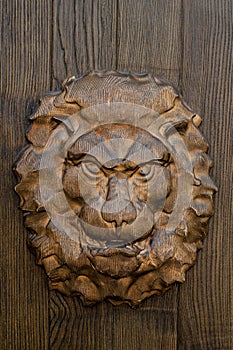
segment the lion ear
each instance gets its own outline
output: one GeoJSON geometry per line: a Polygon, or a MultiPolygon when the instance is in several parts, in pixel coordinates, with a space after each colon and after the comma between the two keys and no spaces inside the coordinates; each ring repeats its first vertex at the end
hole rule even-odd
{"type": "Polygon", "coordinates": [[[160,127],[160,131],[163,135],[163,136],[167,138],[172,135],[178,132],[180,135],[184,135],[185,134],[188,127],[188,125],[189,121],[185,119],[179,119],[181,120],[171,121],[170,121],[162,125],[161,129],[160,127]]]}

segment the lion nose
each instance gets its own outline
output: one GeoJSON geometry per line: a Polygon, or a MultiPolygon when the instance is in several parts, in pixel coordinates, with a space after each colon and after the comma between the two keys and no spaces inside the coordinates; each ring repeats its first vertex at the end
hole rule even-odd
{"type": "Polygon", "coordinates": [[[128,224],[132,223],[136,218],[137,214],[136,210],[134,206],[131,202],[129,193],[127,176],[121,173],[117,173],[110,177],[108,185],[108,191],[106,200],[102,208],[101,213],[103,219],[108,222],[115,222],[118,227],[122,225],[123,222],[126,222],[128,224]]]}

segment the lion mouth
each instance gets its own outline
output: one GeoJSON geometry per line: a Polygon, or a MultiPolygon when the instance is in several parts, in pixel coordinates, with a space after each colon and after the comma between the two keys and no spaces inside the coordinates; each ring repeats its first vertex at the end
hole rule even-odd
{"type": "Polygon", "coordinates": [[[91,251],[92,255],[96,256],[109,257],[115,255],[122,255],[130,257],[138,255],[138,254],[140,251],[137,247],[130,245],[132,246],[118,247],[113,248],[109,248],[91,249],[91,251]]]}
{"type": "Polygon", "coordinates": [[[138,269],[140,265],[140,259],[138,259],[138,255],[139,251],[133,247],[125,247],[124,249],[114,248],[106,249],[108,250],[96,251],[97,252],[92,251],[88,256],[88,258],[93,266],[94,266],[96,270],[105,275],[110,276],[114,278],[120,278],[129,276],[130,274],[138,269]],[[109,258],[111,258],[111,264],[109,264],[109,258]]]}
{"type": "Polygon", "coordinates": [[[113,240],[109,242],[95,242],[96,244],[95,245],[93,241],[85,242],[87,243],[85,251],[93,257],[94,256],[110,257],[114,255],[120,255],[128,257],[135,257],[140,254],[141,251],[144,250],[146,245],[147,245],[149,237],[153,234],[154,228],[153,226],[141,239],[138,239],[133,242],[128,243],[122,242],[118,240],[113,240]]]}

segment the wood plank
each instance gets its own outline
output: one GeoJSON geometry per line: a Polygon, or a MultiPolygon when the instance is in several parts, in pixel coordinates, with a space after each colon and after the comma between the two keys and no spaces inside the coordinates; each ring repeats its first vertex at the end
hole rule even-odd
{"type": "Polygon", "coordinates": [[[230,181],[232,172],[231,151],[231,131],[232,71],[232,1],[220,1],[216,0],[194,1],[189,0],[184,2],[184,61],[182,83],[183,93],[190,106],[203,117],[202,131],[210,143],[210,154],[214,162],[213,176],[220,190],[215,198],[215,216],[211,221],[209,234],[205,242],[203,251],[199,253],[197,266],[189,272],[186,283],[180,287],[179,301],[178,328],[179,349],[231,349],[233,342],[232,338],[233,332],[231,328],[232,315],[230,306],[232,290],[232,243],[231,209],[232,197],[230,181]]]}
{"type": "MultiPolygon", "coordinates": [[[[59,87],[62,81],[68,76],[79,75],[88,70],[95,69],[99,69],[116,68],[116,30],[117,8],[117,1],[105,0],[107,1],[89,1],[70,2],[62,1],[57,2],[53,9],[54,17],[54,22],[53,35],[54,39],[53,48],[53,62],[52,67],[53,79],[53,88],[59,87]]],[[[112,322],[112,315],[107,308],[112,306],[103,304],[95,306],[91,308],[84,307],[78,298],[68,298],[56,292],[50,292],[50,349],[104,349],[111,348],[112,336],[112,331],[110,326],[106,324],[106,319],[112,322]]]]}
{"type": "Polygon", "coordinates": [[[26,232],[23,226],[23,220],[22,213],[16,208],[19,200],[17,196],[13,191],[13,186],[17,183],[11,169],[15,157],[24,144],[24,134],[27,123],[24,120],[29,108],[28,102],[23,99],[7,99],[2,100],[2,116],[3,120],[2,129],[2,142],[1,157],[4,161],[4,168],[2,173],[1,190],[3,204],[1,208],[2,226],[1,244],[2,270],[1,301],[1,305],[3,328],[2,346],[1,349],[47,349],[48,339],[48,296],[46,278],[42,269],[35,265],[35,259],[27,248],[26,237],[26,232]]]}
{"type": "MultiPolygon", "coordinates": [[[[3,324],[1,349],[48,349],[47,288],[43,271],[35,266],[34,259],[27,250],[25,233],[22,227],[22,214],[16,210],[17,196],[11,191],[14,179],[10,169],[14,158],[24,143],[25,115],[29,115],[36,99],[45,91],[57,87],[66,76],[79,74],[89,69],[116,68],[120,70],[152,71],[182,87],[184,95],[193,109],[205,117],[202,129],[211,144],[210,154],[215,161],[214,176],[220,186],[216,201],[217,214],[211,224],[209,236],[206,241],[204,250],[199,254],[197,266],[188,273],[187,282],[180,288],[178,329],[179,349],[230,349],[231,344],[230,313],[232,264],[232,244],[229,213],[225,208],[230,208],[231,200],[229,181],[231,169],[230,157],[230,96],[232,79],[230,67],[232,7],[230,0],[222,2],[212,0],[184,1],[184,51],[182,57],[182,11],[181,0],[168,1],[136,0],[71,1],[31,0],[9,2],[2,0],[2,57],[1,72],[2,80],[1,91],[3,98],[1,102],[3,146],[1,155],[6,169],[2,176],[2,215],[4,219],[1,250],[2,262],[1,308],[3,324]],[[182,59],[184,63],[184,70],[180,70],[182,59]],[[52,34],[50,27],[54,23],[52,34]],[[51,74],[54,80],[51,85],[51,74]]],[[[90,349],[161,349],[175,349],[177,340],[176,332],[177,322],[177,288],[175,287],[162,298],[152,297],[137,310],[132,310],[127,306],[114,307],[106,303],[90,308],[83,307],[78,299],[67,298],[55,292],[50,293],[51,349],[85,348],[90,349]]]]}
{"type": "Polygon", "coordinates": [[[146,301],[137,310],[132,310],[128,305],[114,306],[106,302],[90,307],[84,307],[79,299],[66,297],[57,292],[50,293],[51,335],[50,350],[61,349],[67,350],[72,349],[84,349],[103,350],[112,349],[116,350],[139,349],[176,349],[176,339],[174,336],[174,329],[176,326],[176,320],[174,317],[174,309],[176,309],[176,302],[173,291],[168,291],[166,296],[158,297],[156,302],[146,301]],[[163,302],[165,297],[166,303],[163,302]]]}
{"type": "Polygon", "coordinates": [[[170,0],[160,0],[156,1],[152,0],[126,0],[119,0],[119,11],[117,51],[117,66],[118,70],[127,71],[129,70],[139,72],[152,72],[163,78],[173,81],[177,87],[179,82],[182,53],[182,1],[178,0],[168,1],[170,0]]]}
{"type": "Polygon", "coordinates": [[[98,70],[112,68],[116,68],[116,42],[117,0],[99,0],[93,1],[91,0],[71,1],[60,0],[54,3],[53,12],[54,17],[53,40],[53,53],[52,72],[54,80],[54,88],[58,87],[63,80],[73,75],[77,76],[88,70],[98,70]]]}
{"type": "Polygon", "coordinates": [[[11,2],[3,0],[1,17],[2,21],[1,50],[1,75],[2,79],[1,88],[1,118],[2,122],[1,127],[1,159],[3,160],[4,168],[1,173],[2,179],[1,183],[2,203],[1,209],[2,225],[1,245],[2,271],[1,296],[2,337],[0,343],[1,349],[48,349],[48,295],[45,276],[42,270],[35,265],[34,257],[29,253],[26,243],[26,233],[23,227],[22,213],[17,209],[18,199],[12,188],[16,182],[12,171],[12,164],[17,154],[25,143],[25,129],[28,124],[25,116],[31,114],[35,100],[46,90],[50,90],[50,51],[51,1],[43,0],[39,2],[35,0],[15,1],[11,2]]]}
{"type": "MultiPolygon", "coordinates": [[[[145,0],[141,1],[129,0],[127,1],[119,0],[119,11],[117,53],[117,70],[128,70],[140,72],[150,71],[165,79],[172,81],[177,86],[179,86],[181,73],[182,61],[182,34],[181,30],[182,12],[182,6],[181,1],[161,1],[145,0]]],[[[119,339],[117,345],[121,344],[120,349],[135,349],[141,348],[150,349],[176,349],[177,339],[177,314],[178,286],[174,286],[170,292],[162,297],[153,297],[148,300],[146,306],[142,305],[141,316],[134,320],[139,328],[138,331],[141,334],[135,338],[139,341],[131,347],[133,335],[123,340],[121,328],[116,329],[116,338],[119,339]],[[145,320],[140,323],[140,317],[145,320]],[[163,312],[169,309],[169,313],[163,312]],[[146,338],[144,334],[150,335],[146,338]],[[146,314],[144,308],[146,308],[146,314]]],[[[127,327],[127,320],[135,317],[133,312],[129,310],[126,318],[119,323],[127,327]]]]}
{"type": "MultiPolygon", "coordinates": [[[[54,87],[57,87],[66,76],[78,75],[89,69],[100,69],[115,68],[119,70],[152,71],[166,78],[171,78],[178,86],[180,77],[182,41],[180,43],[181,17],[181,1],[160,1],[156,2],[145,0],[139,2],[130,0],[126,2],[118,0],[118,7],[116,1],[89,1],[71,2],[59,1],[54,8],[54,42],[53,67],[54,87]],[[162,26],[165,31],[160,31],[162,26]],[[166,40],[166,45],[161,44],[166,40]],[[134,39],[139,36],[138,40],[134,39]]],[[[177,322],[177,293],[178,287],[174,286],[172,290],[162,297],[153,297],[143,303],[139,309],[133,310],[126,305],[115,307],[108,303],[104,303],[91,307],[84,307],[78,299],[65,297],[55,292],[50,292],[51,332],[50,344],[51,349],[118,349],[131,350],[144,348],[149,349],[175,349],[177,340],[176,334],[177,322]],[[145,336],[149,329],[149,336],[145,336]]]]}
{"type": "Polygon", "coordinates": [[[42,0],[39,5],[36,0],[19,2],[10,2],[6,0],[2,0],[2,6],[3,10],[2,17],[2,40],[1,55],[2,61],[1,72],[2,76],[1,87],[1,95],[7,97],[40,97],[45,91],[50,89],[51,63],[51,52],[50,48],[51,42],[51,0],[42,0]]]}

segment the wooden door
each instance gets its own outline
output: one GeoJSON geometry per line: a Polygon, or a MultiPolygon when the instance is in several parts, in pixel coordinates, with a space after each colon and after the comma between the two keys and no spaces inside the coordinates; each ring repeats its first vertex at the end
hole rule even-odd
{"type": "Polygon", "coordinates": [[[1,0],[1,15],[1,132],[2,150],[1,157],[3,168],[1,172],[2,214],[2,233],[1,256],[2,260],[1,305],[2,328],[1,333],[1,350],[77,349],[151,350],[158,349],[232,349],[232,320],[233,316],[232,299],[232,252],[231,203],[231,157],[232,39],[232,0],[226,0],[29,0],[19,1],[1,0]],[[57,292],[48,292],[45,275],[42,269],[36,265],[33,257],[26,247],[26,233],[23,227],[22,213],[17,209],[18,199],[13,190],[15,179],[11,169],[14,158],[25,143],[25,129],[29,123],[26,117],[30,115],[44,92],[59,89],[63,80],[68,76],[79,75],[86,70],[112,68],[121,71],[152,72],[170,80],[177,86],[190,106],[204,118],[201,128],[210,145],[210,154],[215,164],[212,175],[219,188],[215,201],[215,216],[211,219],[209,234],[205,240],[203,250],[199,252],[196,266],[189,271],[184,284],[175,286],[163,296],[151,298],[144,302],[139,309],[133,310],[126,305],[115,307],[107,302],[91,307],[83,307],[78,298],[65,297],[57,292]]]}

